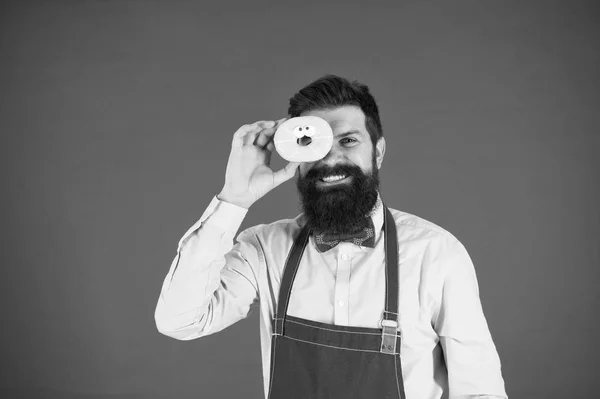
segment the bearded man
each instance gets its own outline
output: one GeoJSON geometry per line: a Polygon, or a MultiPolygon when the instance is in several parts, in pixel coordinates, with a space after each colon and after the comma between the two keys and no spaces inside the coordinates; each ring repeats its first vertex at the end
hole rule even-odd
{"type": "Polygon", "coordinates": [[[200,219],[181,237],[176,256],[164,281],[155,314],[156,327],[163,334],[184,341],[216,333],[247,316],[253,307],[260,307],[260,328],[265,398],[270,399],[372,399],[507,398],[499,358],[482,309],[474,266],[464,246],[452,233],[420,217],[387,206],[381,194],[378,174],[387,148],[376,102],[366,85],[329,74],[304,87],[290,99],[288,117],[316,116],[325,120],[332,128],[334,138],[331,150],[321,159],[313,162],[290,162],[278,172],[270,168],[274,132],[287,118],[244,125],[234,134],[223,189],[214,197],[200,219]],[[302,212],[297,217],[249,227],[233,240],[250,206],[295,174],[302,212]]]}

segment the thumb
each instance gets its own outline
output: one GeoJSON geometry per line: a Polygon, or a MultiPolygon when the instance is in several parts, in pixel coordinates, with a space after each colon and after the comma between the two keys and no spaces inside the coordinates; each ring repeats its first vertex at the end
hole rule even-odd
{"type": "Polygon", "coordinates": [[[295,174],[297,169],[301,162],[289,162],[285,167],[274,173],[274,187],[278,186],[284,182],[292,178],[295,174]]]}

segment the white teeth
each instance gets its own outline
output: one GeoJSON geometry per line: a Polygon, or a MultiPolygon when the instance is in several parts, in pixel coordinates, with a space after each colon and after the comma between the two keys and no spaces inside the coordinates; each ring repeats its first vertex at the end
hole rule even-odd
{"type": "Polygon", "coordinates": [[[340,180],[346,177],[345,175],[340,175],[336,176],[331,176],[323,178],[322,180],[326,182],[331,182],[335,181],[340,180]]]}

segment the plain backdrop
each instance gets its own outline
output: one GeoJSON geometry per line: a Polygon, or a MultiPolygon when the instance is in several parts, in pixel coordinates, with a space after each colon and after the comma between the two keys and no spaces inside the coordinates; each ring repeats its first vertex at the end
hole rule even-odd
{"type": "MultiPolygon", "coordinates": [[[[456,235],[469,251],[476,268],[484,310],[499,353],[509,398],[591,398],[598,394],[600,222],[599,162],[600,46],[598,6],[592,1],[363,2],[336,1],[315,5],[299,1],[216,1],[86,1],[3,1],[0,6],[1,309],[0,336],[2,367],[0,379],[1,398],[262,398],[257,313],[218,334],[194,341],[177,341],[157,333],[153,310],[180,237],[199,217],[223,184],[232,135],[244,123],[285,117],[289,99],[298,89],[329,72],[368,84],[379,104],[388,149],[381,170],[381,193],[389,206],[433,221],[456,235]]],[[[241,228],[295,216],[300,212],[295,184],[289,180],[251,208],[241,228]]],[[[274,154],[273,168],[282,168],[285,162],[274,154]]]]}

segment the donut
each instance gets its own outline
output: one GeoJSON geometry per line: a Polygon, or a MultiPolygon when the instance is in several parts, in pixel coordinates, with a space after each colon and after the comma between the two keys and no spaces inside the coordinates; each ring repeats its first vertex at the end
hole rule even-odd
{"type": "Polygon", "coordinates": [[[282,158],[291,162],[313,162],[323,158],[331,150],[333,142],[333,133],[330,126],[324,119],[314,116],[304,116],[289,119],[282,123],[277,130],[274,136],[274,141],[275,149],[282,158]]]}

